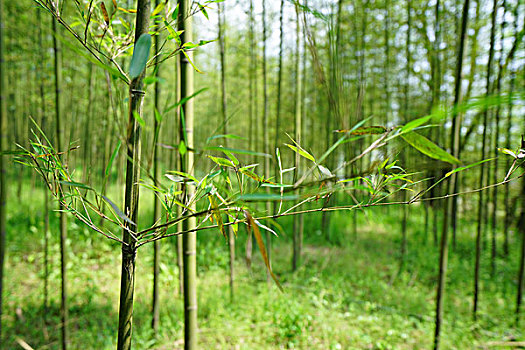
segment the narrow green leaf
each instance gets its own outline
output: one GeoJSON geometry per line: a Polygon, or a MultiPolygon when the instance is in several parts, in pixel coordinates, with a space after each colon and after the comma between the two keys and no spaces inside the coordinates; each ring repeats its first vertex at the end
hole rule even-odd
{"type": "Polygon", "coordinates": [[[142,128],[145,128],[145,122],[137,111],[133,111],[133,115],[134,117],[142,128]]]}
{"type": "Polygon", "coordinates": [[[202,73],[203,72],[199,70],[194,64],[189,56],[186,52],[185,50],[181,50],[183,54],[184,54],[188,61],[192,66],[198,73],[202,73]]]}
{"type": "Polygon", "coordinates": [[[178,20],[179,8],[179,4],[178,2],[172,14],[172,19],[176,21],[178,20]]]}
{"type": "Polygon", "coordinates": [[[131,219],[122,212],[115,203],[114,203],[107,197],[103,195],[102,196],[102,197],[113,209],[116,214],[123,220],[130,224],[135,225],[131,219]]]}
{"type": "Polygon", "coordinates": [[[489,158],[491,159],[487,159],[479,161],[475,163],[460,167],[457,168],[450,171],[445,174],[445,177],[448,177],[457,172],[459,172],[473,167],[486,162],[493,160],[497,158],[489,158]]]}
{"type": "Polygon", "coordinates": [[[164,23],[170,35],[168,36],[170,37],[174,40],[179,47],[182,43],[180,36],[180,33],[181,35],[182,31],[177,31],[170,25],[168,21],[164,20],[164,23]]]}
{"type": "Polygon", "coordinates": [[[165,114],[173,109],[178,107],[184,104],[189,100],[195,97],[201,93],[207,90],[209,88],[203,88],[195,92],[191,95],[181,99],[180,101],[172,105],[165,110],[165,114]]]}
{"type": "Polygon", "coordinates": [[[286,195],[282,196],[278,194],[260,193],[255,193],[253,194],[244,194],[239,196],[239,199],[245,201],[253,202],[270,201],[291,200],[295,200],[299,199],[299,195],[286,195]]]}
{"type": "Polygon", "coordinates": [[[294,186],[292,185],[287,184],[273,183],[264,183],[260,185],[262,186],[261,187],[278,188],[291,188],[294,186]]]}
{"type": "Polygon", "coordinates": [[[227,134],[223,135],[221,134],[219,135],[215,135],[207,138],[206,143],[209,144],[209,142],[215,139],[223,138],[234,139],[241,139],[245,140],[246,138],[232,134],[227,134]]]}
{"type": "Polygon", "coordinates": [[[425,137],[412,131],[401,135],[402,138],[410,145],[422,153],[426,155],[431,158],[439,160],[453,164],[460,164],[459,160],[447,152],[425,137]]]}
{"type": "MultiPolygon", "coordinates": [[[[345,134],[334,143],[318,160],[318,164],[324,161],[338,146],[342,144],[347,140],[348,134],[345,134]]],[[[357,129],[366,123],[370,118],[370,117],[362,120],[352,127],[349,131],[350,133],[357,129]]],[[[356,136],[359,137],[361,136],[356,136]]]]}
{"type": "Polygon", "coordinates": [[[93,190],[94,189],[84,184],[76,182],[68,181],[59,181],[59,183],[69,186],[86,189],[91,190],[93,190]]]}
{"type": "Polygon", "coordinates": [[[209,20],[209,17],[207,12],[205,8],[206,7],[200,4],[198,4],[199,7],[201,11],[206,18],[207,19],[209,20]]]}
{"type": "Polygon", "coordinates": [[[271,157],[269,154],[258,152],[240,149],[236,149],[227,147],[209,146],[204,148],[204,150],[214,151],[218,151],[222,152],[226,154],[226,152],[236,154],[243,154],[248,155],[261,156],[270,158],[271,157]]]}
{"type": "Polygon", "coordinates": [[[222,152],[233,162],[235,166],[239,166],[240,164],[239,160],[233,155],[233,153],[223,149],[222,152]]]}
{"type": "Polygon", "coordinates": [[[195,182],[199,182],[195,177],[187,173],[179,171],[168,171],[168,173],[172,173],[189,179],[195,182]]]}
{"type": "Polygon", "coordinates": [[[411,121],[406,124],[401,128],[400,133],[406,133],[426,123],[431,120],[432,116],[433,115],[429,115],[419,118],[415,119],[411,121]]]}
{"type": "Polygon", "coordinates": [[[108,176],[111,170],[112,165],[120,149],[121,145],[121,141],[119,140],[116,147],[115,148],[106,167],[105,171],[105,175],[108,176]]]}
{"type": "Polygon", "coordinates": [[[155,111],[155,118],[156,120],[159,124],[162,123],[162,116],[156,108],[155,107],[154,113],[155,111]]]}

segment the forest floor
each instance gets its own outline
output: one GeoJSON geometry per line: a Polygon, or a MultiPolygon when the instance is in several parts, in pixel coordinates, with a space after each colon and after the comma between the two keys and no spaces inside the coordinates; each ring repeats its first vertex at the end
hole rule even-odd
{"type": "MultiPolygon", "coordinates": [[[[252,270],[248,270],[244,262],[245,231],[241,229],[237,243],[235,301],[229,299],[227,244],[217,231],[199,232],[198,274],[199,340],[202,349],[431,349],[433,340],[435,291],[437,276],[438,248],[434,245],[431,232],[425,235],[422,207],[414,206],[411,210],[405,268],[399,272],[400,222],[401,209],[393,206],[389,210],[373,209],[357,214],[358,232],[352,232],[352,212],[332,214],[329,244],[319,229],[320,215],[305,216],[305,246],[302,266],[293,274],[291,270],[291,236],[283,235],[273,240],[272,264],[284,288],[282,293],[273,284],[268,287],[264,265],[255,248],[252,270]]],[[[15,187],[10,188],[8,216],[7,255],[5,272],[4,349],[21,349],[17,341],[22,340],[35,349],[59,349],[59,334],[60,277],[56,213],[51,214],[51,245],[50,306],[44,322],[43,295],[43,275],[42,192],[37,189],[23,192],[21,200],[17,203],[15,187]]],[[[473,281],[475,223],[460,221],[456,248],[451,248],[442,342],[443,349],[460,349],[489,348],[498,342],[525,340],[525,328],[514,327],[518,249],[518,238],[511,234],[511,256],[506,259],[498,257],[496,275],[491,278],[488,245],[483,258],[479,321],[473,322],[471,317],[473,281]]],[[[69,218],[68,263],[69,323],[71,349],[115,349],[120,271],[120,247],[69,218]]],[[[133,344],[135,349],[177,349],[183,346],[183,316],[182,299],[179,293],[174,238],[161,243],[161,324],[158,336],[152,337],[150,312],[152,289],[152,248],[148,246],[138,252],[133,344]]],[[[280,221],[287,233],[291,227],[291,219],[280,221]]],[[[141,222],[150,222],[151,213],[144,212],[141,222]]]]}

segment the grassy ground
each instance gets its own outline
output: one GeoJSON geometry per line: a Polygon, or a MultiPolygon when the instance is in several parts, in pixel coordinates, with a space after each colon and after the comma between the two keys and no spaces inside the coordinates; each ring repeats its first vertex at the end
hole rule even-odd
{"type": "MultiPolygon", "coordinates": [[[[333,214],[329,244],[319,229],[320,215],[305,217],[305,248],[302,267],[295,273],[291,272],[291,237],[284,235],[274,240],[273,266],[285,289],[283,294],[273,285],[268,289],[263,264],[256,251],[253,269],[249,272],[244,263],[244,230],[239,236],[237,250],[235,303],[229,301],[227,244],[216,232],[202,232],[199,237],[199,339],[202,349],[430,349],[433,341],[434,290],[437,279],[438,252],[430,237],[425,238],[422,208],[411,207],[408,255],[404,270],[399,274],[400,209],[393,207],[389,210],[375,209],[357,215],[358,233],[352,232],[352,213],[333,214]]],[[[19,349],[17,337],[37,349],[59,349],[59,260],[56,216],[52,216],[50,296],[51,304],[44,323],[43,307],[42,228],[41,190],[25,190],[20,202],[16,199],[16,189],[12,188],[9,197],[5,300],[3,343],[6,349],[19,349]]],[[[518,243],[513,234],[511,258],[498,260],[496,277],[491,278],[487,251],[482,267],[482,289],[479,320],[475,324],[471,319],[475,225],[461,221],[457,247],[451,252],[443,334],[443,349],[474,349],[494,341],[525,340],[525,330],[513,326],[515,298],[518,243]]],[[[68,261],[71,349],[110,349],[115,348],[120,269],[120,247],[69,220],[68,261]]],[[[138,255],[134,326],[134,349],[174,349],[182,347],[183,327],[182,299],[179,295],[174,240],[164,240],[162,244],[161,287],[161,330],[155,339],[150,329],[152,249],[146,246],[138,255]]],[[[280,221],[286,229],[291,227],[291,220],[280,221]]],[[[150,214],[146,212],[141,222],[148,222],[150,214]]],[[[145,201],[143,207],[152,207],[145,201]]]]}

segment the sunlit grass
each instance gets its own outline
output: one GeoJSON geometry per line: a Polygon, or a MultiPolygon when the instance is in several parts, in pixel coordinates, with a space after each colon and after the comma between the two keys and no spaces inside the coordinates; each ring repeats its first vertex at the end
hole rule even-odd
{"type": "MultiPolygon", "coordinates": [[[[273,266],[285,288],[282,294],[273,284],[268,287],[263,263],[256,251],[253,269],[249,272],[244,263],[245,230],[240,230],[237,247],[235,304],[229,301],[227,244],[218,232],[208,231],[199,233],[198,275],[199,279],[199,338],[202,349],[264,349],[287,348],[310,349],[419,349],[432,347],[433,322],[438,253],[432,242],[431,232],[425,239],[422,208],[415,206],[411,208],[407,267],[398,275],[400,211],[395,206],[387,210],[379,208],[357,213],[359,232],[352,232],[352,214],[345,212],[333,214],[330,236],[332,244],[327,243],[319,229],[320,215],[305,216],[305,247],[303,264],[296,273],[291,273],[291,219],[280,220],[287,234],[273,240],[273,266]]],[[[4,326],[6,349],[18,349],[16,338],[22,339],[36,349],[59,349],[59,254],[56,213],[51,214],[51,248],[50,307],[45,325],[43,315],[42,190],[26,182],[19,204],[16,197],[16,187],[10,188],[8,222],[4,326]]],[[[457,248],[451,251],[443,339],[444,348],[472,348],[490,341],[524,338],[523,330],[513,327],[517,258],[517,251],[513,251],[509,262],[498,259],[498,275],[491,282],[489,272],[489,251],[484,258],[480,318],[477,324],[471,322],[474,246],[472,223],[460,222],[457,248]]],[[[115,347],[120,273],[120,246],[69,219],[68,261],[71,349],[110,349],[115,347]]],[[[147,246],[138,253],[133,343],[136,349],[173,349],[182,347],[183,331],[182,299],[179,294],[174,239],[162,240],[161,287],[161,327],[157,337],[153,339],[149,317],[152,289],[152,248],[147,246]]],[[[151,193],[143,190],[141,223],[151,221],[151,193]]],[[[116,195],[113,187],[109,195],[116,195]]]]}

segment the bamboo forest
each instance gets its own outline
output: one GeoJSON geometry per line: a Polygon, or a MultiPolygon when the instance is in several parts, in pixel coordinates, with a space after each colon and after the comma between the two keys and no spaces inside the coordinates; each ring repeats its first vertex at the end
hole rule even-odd
{"type": "Polygon", "coordinates": [[[0,0],[0,349],[248,349],[525,349],[525,1],[519,0],[0,0]]]}

